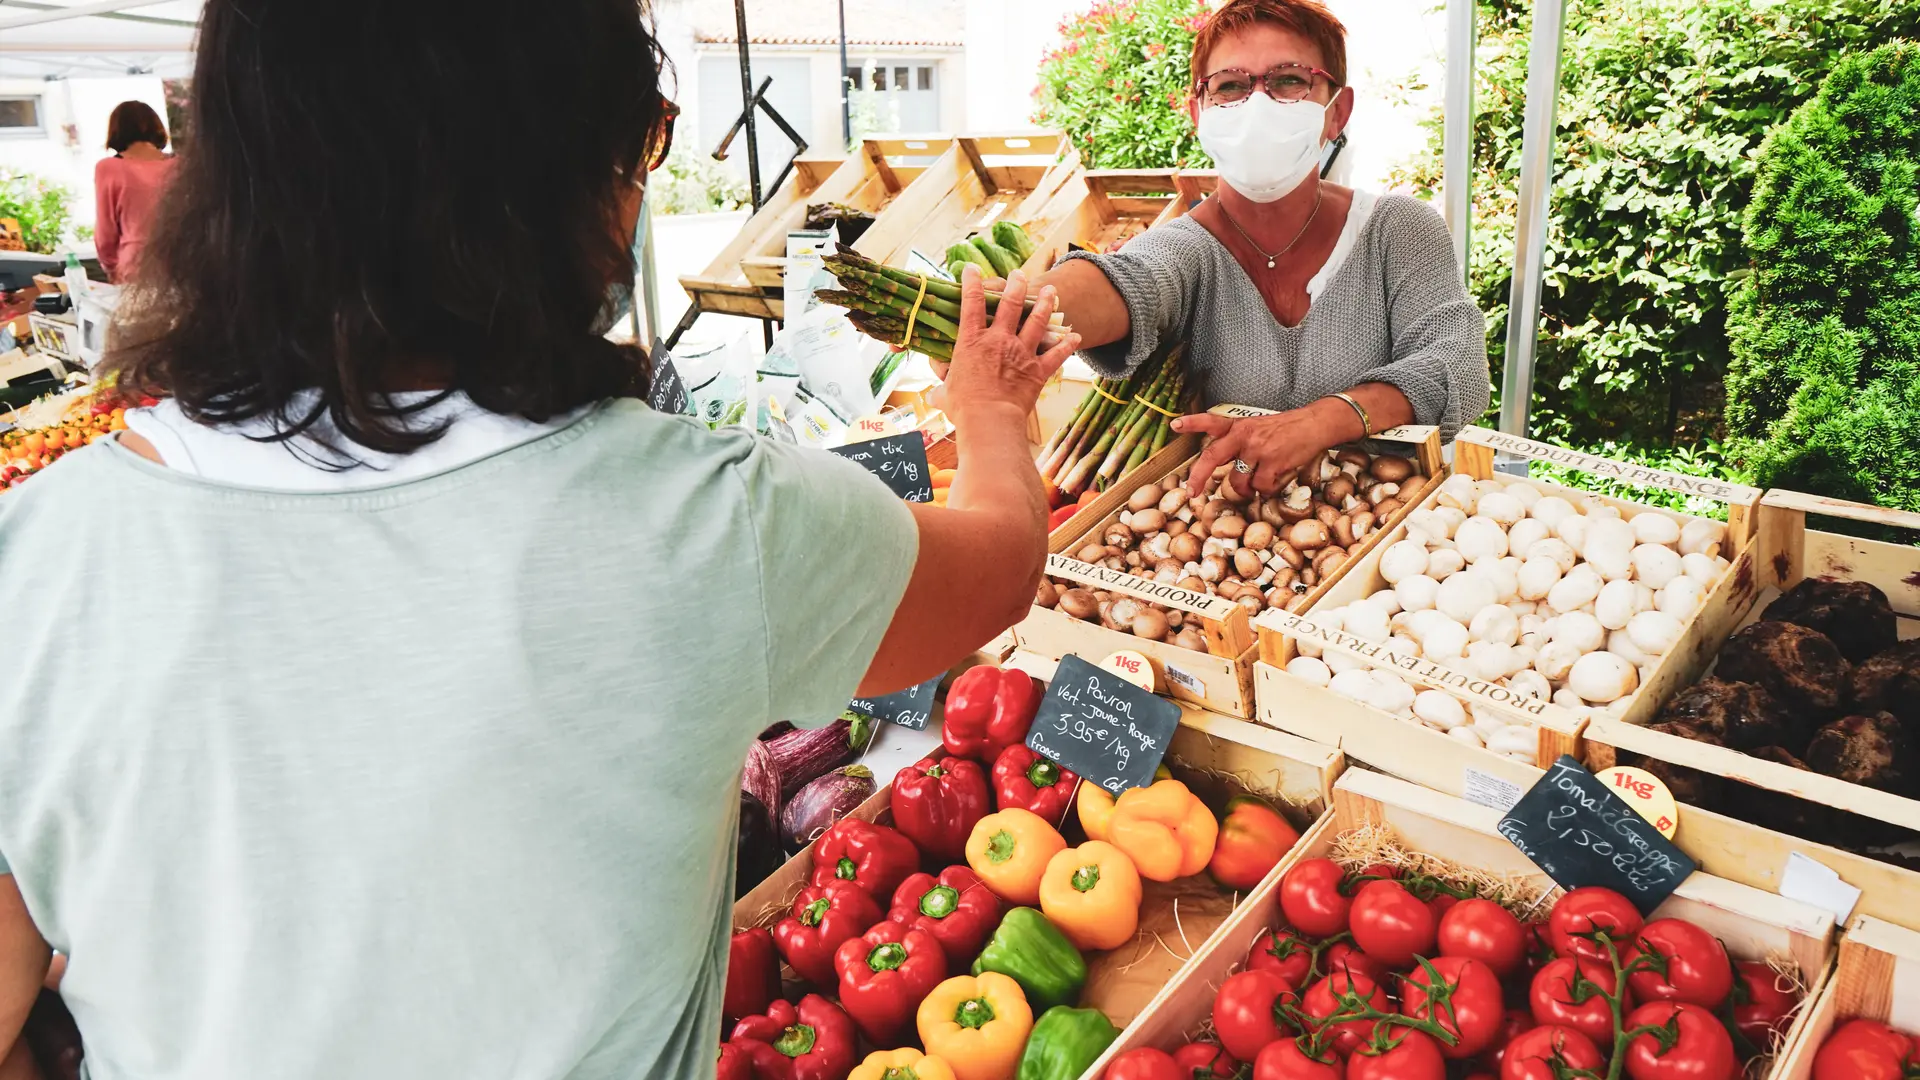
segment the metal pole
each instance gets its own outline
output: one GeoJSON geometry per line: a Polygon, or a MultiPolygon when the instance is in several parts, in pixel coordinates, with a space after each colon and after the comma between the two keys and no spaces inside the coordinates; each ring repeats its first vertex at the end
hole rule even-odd
{"type": "Polygon", "coordinates": [[[843,144],[850,147],[852,143],[850,109],[850,89],[846,73],[848,69],[848,43],[845,10],[845,0],[838,0],[839,17],[840,101],[842,108],[843,132],[843,144]]]}
{"type": "Polygon", "coordinates": [[[1511,283],[1500,430],[1515,435],[1526,435],[1542,294],[1542,274],[1552,182],[1557,103],[1566,0],[1536,0],[1530,45],[1519,186],[1515,262],[1511,283]]]}
{"type": "Polygon", "coordinates": [[[1445,78],[1443,153],[1443,212],[1452,237],[1456,259],[1462,274],[1466,275],[1471,227],[1472,141],[1474,114],[1474,83],[1476,0],[1448,0],[1447,56],[1445,78]]]}
{"type": "Polygon", "coordinates": [[[102,2],[46,9],[42,9],[33,14],[23,15],[0,21],[0,30],[57,22],[88,16],[103,16],[135,8],[156,6],[166,0],[106,0],[102,2]]]}
{"type": "Polygon", "coordinates": [[[751,72],[749,42],[745,10],[745,0],[734,0],[745,129],[747,149],[750,192],[753,208],[757,211],[763,203],[760,180],[757,138],[754,114],[754,91],[751,72]]]}

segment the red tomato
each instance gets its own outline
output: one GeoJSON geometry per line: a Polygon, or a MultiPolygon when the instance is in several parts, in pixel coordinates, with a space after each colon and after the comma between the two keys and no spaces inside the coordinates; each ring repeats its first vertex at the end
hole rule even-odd
{"type": "Polygon", "coordinates": [[[1904,1073],[1903,1063],[1914,1051],[1913,1044],[1904,1036],[1882,1023],[1856,1018],[1839,1027],[1820,1048],[1813,1061],[1813,1080],[1900,1080],[1904,1073]]]}
{"type": "Polygon", "coordinates": [[[1341,971],[1348,971],[1365,976],[1377,983],[1384,983],[1389,973],[1386,966],[1346,941],[1339,941],[1328,946],[1322,951],[1320,969],[1328,975],[1341,971]]]}
{"type": "Polygon", "coordinates": [[[1218,1044],[1205,1042],[1194,1042],[1182,1046],[1172,1054],[1173,1061],[1179,1066],[1181,1080],[1210,1080],[1214,1078],[1232,1078],[1241,1070],[1241,1065],[1218,1044]]]}
{"type": "Polygon", "coordinates": [[[1628,976],[1628,985],[1638,1001],[1674,1000],[1689,1002],[1710,1010],[1717,1009],[1730,993],[1733,985],[1733,967],[1721,941],[1697,925],[1680,919],[1664,918],[1647,923],[1635,940],[1633,952],[1656,966],[1652,969],[1636,971],[1628,976]]]}
{"type": "Polygon", "coordinates": [[[1445,892],[1438,892],[1427,903],[1437,925],[1453,907],[1460,903],[1460,898],[1445,892]]]}
{"type": "Polygon", "coordinates": [[[1526,972],[1530,975],[1538,970],[1554,957],[1550,928],[1545,920],[1525,924],[1527,949],[1525,967],[1526,972]]]}
{"type": "Polygon", "coordinates": [[[1904,1059],[1912,1053],[1912,1043],[1907,1037],[1883,1023],[1864,1019],[1855,1019],[1845,1023],[1829,1037],[1829,1043],[1838,1041],[1861,1042],[1879,1047],[1882,1051],[1904,1059]]]}
{"type": "Polygon", "coordinates": [[[1507,1049],[1517,1037],[1536,1026],[1530,1012],[1524,1009],[1508,1009],[1503,1014],[1494,1038],[1478,1062],[1498,1074],[1507,1049]]]}
{"type": "Polygon", "coordinates": [[[1487,965],[1467,957],[1443,957],[1418,964],[1401,982],[1401,1014],[1431,1020],[1456,1037],[1456,1044],[1437,1043],[1441,1052],[1449,1060],[1469,1059],[1487,1049],[1497,1036],[1503,1019],[1502,990],[1498,979],[1487,965]]]}
{"type": "Polygon", "coordinates": [[[1227,979],[1217,993],[1213,1009],[1215,1033],[1228,1053],[1241,1060],[1252,1060],[1269,1044],[1288,1035],[1278,1005],[1295,992],[1295,986],[1270,969],[1239,972],[1227,979]]]}
{"type": "Polygon", "coordinates": [[[1346,1080],[1444,1080],[1446,1067],[1440,1043],[1425,1033],[1409,1029],[1396,1033],[1387,1049],[1379,1050],[1372,1046],[1363,1047],[1348,1059],[1346,1080]]]}
{"type": "Polygon", "coordinates": [[[1481,960],[1501,979],[1513,975],[1524,964],[1528,943],[1528,932],[1514,916],[1498,904],[1485,899],[1473,898],[1460,901],[1445,913],[1438,924],[1437,949],[1442,956],[1461,956],[1481,960]]]}
{"type": "MultiPolygon", "coordinates": [[[[1350,971],[1339,971],[1314,984],[1304,996],[1301,1007],[1306,1014],[1322,1022],[1337,1014],[1352,1011],[1355,997],[1380,1012],[1387,1013],[1393,1011],[1386,994],[1376,981],[1362,974],[1350,971]]],[[[1342,1056],[1349,1055],[1362,1044],[1371,1039],[1376,1022],[1371,1020],[1355,1020],[1335,1025],[1331,1040],[1333,1049],[1342,1056]]]]}
{"type": "Polygon", "coordinates": [[[1643,921],[1636,908],[1620,893],[1598,886],[1576,888],[1565,894],[1555,905],[1548,918],[1548,932],[1554,952],[1562,957],[1577,955],[1601,961],[1608,959],[1606,950],[1590,937],[1577,936],[1605,930],[1619,952],[1624,954],[1633,938],[1641,928],[1643,921]]]}
{"type": "Polygon", "coordinates": [[[1343,1080],[1345,1062],[1336,1054],[1328,1054],[1329,1061],[1309,1057],[1301,1047],[1299,1039],[1283,1039],[1270,1044],[1262,1051],[1254,1062],[1252,1080],[1343,1080]]]}
{"type": "Polygon", "coordinates": [[[1767,963],[1759,961],[1740,961],[1735,966],[1737,978],[1733,991],[1734,1003],[1732,1012],[1736,1026],[1743,1036],[1763,1051],[1771,1049],[1775,1036],[1784,1036],[1790,1025],[1790,1014],[1797,1001],[1791,985],[1782,985],[1784,980],[1767,963]]]}
{"type": "Polygon", "coordinates": [[[1288,922],[1302,934],[1315,939],[1331,937],[1347,930],[1351,899],[1341,892],[1344,874],[1332,860],[1322,858],[1305,860],[1295,865],[1284,877],[1280,887],[1280,904],[1288,922]]]}
{"type": "Polygon", "coordinates": [[[1138,1048],[1119,1055],[1110,1063],[1102,1075],[1104,1080],[1191,1080],[1190,1074],[1181,1069],[1173,1057],[1164,1051],[1153,1048],[1138,1048]]]}
{"type": "Polygon", "coordinates": [[[1714,1014],[1692,1003],[1665,1001],[1643,1005],[1625,1018],[1625,1027],[1656,1026],[1676,1021],[1677,1038],[1663,1049],[1664,1040],[1653,1033],[1644,1033],[1629,1040],[1624,1052],[1626,1073],[1634,1080],[1734,1080],[1739,1072],[1731,1036],[1714,1014]]]}
{"type": "Polygon", "coordinates": [[[1604,1059],[1590,1039],[1575,1030],[1557,1025],[1549,1025],[1530,1029],[1518,1036],[1508,1045],[1501,1067],[1501,1080],[1554,1080],[1555,1074],[1552,1063],[1556,1058],[1570,1069],[1599,1070],[1604,1059]]]}
{"type": "MultiPolygon", "coordinates": [[[[1550,962],[1535,975],[1530,985],[1529,1002],[1534,1020],[1541,1025],[1561,1025],[1578,1031],[1600,1046],[1612,1046],[1614,1034],[1613,1015],[1603,991],[1620,989],[1614,982],[1614,973],[1608,963],[1562,957],[1550,962]]],[[[1631,1007],[1629,1000],[1622,1000],[1623,1012],[1631,1007]]]]}
{"type": "Polygon", "coordinates": [[[1363,879],[1399,879],[1401,875],[1401,870],[1393,865],[1385,863],[1374,863],[1363,868],[1356,876],[1356,881],[1363,879]]]}
{"type": "Polygon", "coordinates": [[[1282,929],[1272,929],[1261,934],[1250,950],[1245,965],[1246,970],[1270,969],[1279,973],[1295,986],[1302,985],[1309,980],[1313,958],[1311,946],[1294,932],[1282,929]]]}
{"type": "Polygon", "coordinates": [[[1436,921],[1432,911],[1397,881],[1369,882],[1359,890],[1352,902],[1350,916],[1351,931],[1356,945],[1391,969],[1404,970],[1416,955],[1429,956],[1433,954],[1436,932],[1436,921]]]}

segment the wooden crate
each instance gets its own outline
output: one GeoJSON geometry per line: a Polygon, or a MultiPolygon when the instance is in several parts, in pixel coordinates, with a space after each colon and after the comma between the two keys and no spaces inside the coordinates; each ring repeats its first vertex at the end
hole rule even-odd
{"type": "MultiPolygon", "coordinates": [[[[1297,861],[1329,855],[1337,837],[1361,825],[1386,826],[1409,848],[1543,888],[1552,884],[1496,830],[1501,813],[1376,773],[1351,768],[1335,783],[1333,809],[1197,953],[1195,957],[1093,1067],[1094,1076],[1119,1054],[1143,1046],[1171,1049],[1199,1034],[1209,1022],[1215,994],[1225,978],[1239,970],[1254,941],[1269,927],[1283,925],[1277,898],[1278,879],[1297,861]]],[[[1834,927],[1832,914],[1804,904],[1696,872],[1654,914],[1689,919],[1719,937],[1737,958],[1789,957],[1811,992],[1819,987],[1829,965],[1834,927]]]]}
{"type": "Polygon", "coordinates": [[[1612,764],[1621,751],[1696,769],[1920,831],[1920,801],[1753,757],[1741,752],[1643,729],[1669,697],[1709,673],[1728,636],[1756,619],[1779,593],[1809,576],[1869,582],[1885,592],[1896,612],[1901,638],[1920,637],[1920,548],[1806,529],[1807,513],[1920,530],[1920,515],[1784,491],[1770,491],[1760,500],[1756,538],[1744,550],[1728,578],[1709,594],[1682,648],[1671,655],[1660,670],[1660,699],[1619,719],[1597,719],[1582,733],[1586,759],[1597,766],[1612,764]]]}
{"type": "Polygon", "coordinates": [[[1867,916],[1856,918],[1842,937],[1833,974],[1799,1022],[1770,1080],[1810,1080],[1816,1055],[1829,1035],[1846,1020],[1865,1019],[1886,1023],[1908,1035],[1920,1031],[1920,941],[1920,933],[1867,916]]]}
{"type": "Polygon", "coordinates": [[[1051,269],[1070,249],[1106,253],[1166,218],[1182,202],[1176,170],[1166,169],[1088,171],[1061,196],[1075,204],[1065,214],[1055,207],[1053,216],[1061,223],[1042,240],[1036,240],[1036,252],[1026,267],[1031,273],[1051,269]]]}
{"type": "MultiPolygon", "coordinates": [[[[1304,832],[1326,813],[1344,762],[1338,751],[1240,721],[1187,708],[1168,749],[1167,768],[1218,809],[1230,795],[1253,791],[1277,801],[1304,832]]],[[[1117,1026],[1126,1027],[1148,1005],[1216,929],[1227,922],[1244,898],[1222,892],[1205,875],[1166,883],[1145,882],[1140,931],[1131,946],[1088,954],[1089,980],[1081,1004],[1102,1009],[1117,1026]]],[[[774,923],[784,916],[811,871],[811,850],[790,862],[733,906],[735,929],[774,923]]],[[[885,787],[853,813],[865,820],[890,822],[890,787],[885,787]]],[[[1016,653],[1008,664],[1041,678],[1051,677],[1054,663],[1046,658],[1016,653]]],[[[1070,839],[1078,826],[1069,826],[1070,839]]]]}
{"type": "Polygon", "coordinates": [[[909,253],[915,251],[943,267],[947,248],[1003,219],[1021,225],[1037,243],[1061,229],[1067,207],[1062,196],[1074,190],[1081,174],[1079,159],[1069,140],[1055,132],[1020,135],[972,135],[956,138],[952,153],[941,156],[925,169],[912,188],[885,211],[855,246],[865,254],[890,265],[905,266],[909,253]]]}
{"type": "Polygon", "coordinates": [[[1182,169],[1177,172],[1175,178],[1177,196],[1168,206],[1155,224],[1165,224],[1189,213],[1216,190],[1218,185],[1218,175],[1216,170],[1196,170],[1182,169]]]}

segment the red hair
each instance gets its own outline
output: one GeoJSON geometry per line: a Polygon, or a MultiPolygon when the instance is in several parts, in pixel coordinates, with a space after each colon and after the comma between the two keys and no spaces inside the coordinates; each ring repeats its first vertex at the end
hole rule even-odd
{"type": "Polygon", "coordinates": [[[1207,75],[1206,60],[1216,44],[1224,38],[1262,24],[1277,26],[1305,37],[1321,54],[1325,70],[1340,87],[1347,83],[1347,67],[1345,46],[1346,28],[1330,10],[1317,0],[1230,0],[1206,19],[1195,36],[1191,65],[1192,77],[1196,85],[1207,75]]]}

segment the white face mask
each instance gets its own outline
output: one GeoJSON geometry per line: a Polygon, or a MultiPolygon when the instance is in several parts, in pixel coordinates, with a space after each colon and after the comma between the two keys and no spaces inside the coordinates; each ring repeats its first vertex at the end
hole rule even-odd
{"type": "Polygon", "coordinates": [[[1207,107],[1198,114],[1197,133],[1202,148],[1213,158],[1222,179],[1240,195],[1256,203],[1273,202],[1296,188],[1309,177],[1320,160],[1326,106],[1310,100],[1280,103],[1257,89],[1238,105],[1207,107]]]}

